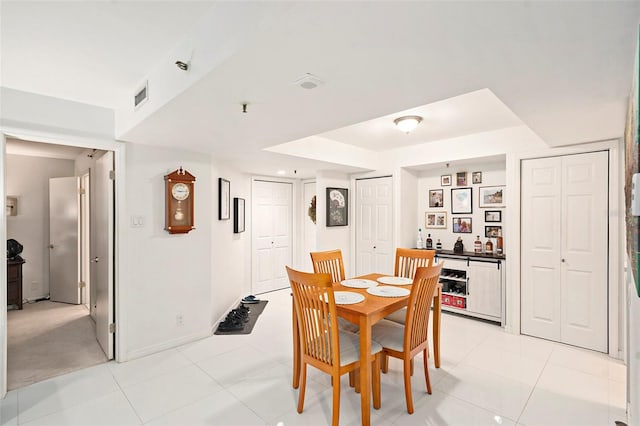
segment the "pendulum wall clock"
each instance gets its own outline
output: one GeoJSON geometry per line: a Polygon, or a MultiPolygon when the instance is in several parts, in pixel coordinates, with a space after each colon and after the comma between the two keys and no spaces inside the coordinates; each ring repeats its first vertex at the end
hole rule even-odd
{"type": "Polygon", "coordinates": [[[187,233],[195,228],[194,223],[194,189],[195,177],[185,170],[181,168],[169,174],[164,176],[165,182],[166,203],[165,228],[170,234],[187,233]]]}

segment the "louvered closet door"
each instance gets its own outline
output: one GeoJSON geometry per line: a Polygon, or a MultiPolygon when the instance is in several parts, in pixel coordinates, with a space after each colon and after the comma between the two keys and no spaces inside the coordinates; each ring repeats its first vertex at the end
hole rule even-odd
{"type": "Polygon", "coordinates": [[[608,228],[608,152],[592,153],[522,161],[522,292],[521,297],[522,333],[528,334],[603,352],[607,352],[608,228]]]}

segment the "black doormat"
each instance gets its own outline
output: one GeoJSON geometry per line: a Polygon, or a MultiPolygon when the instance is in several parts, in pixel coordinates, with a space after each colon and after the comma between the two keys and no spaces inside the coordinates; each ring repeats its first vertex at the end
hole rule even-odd
{"type": "Polygon", "coordinates": [[[262,300],[258,303],[244,305],[250,309],[248,322],[245,323],[243,328],[239,330],[227,331],[220,331],[218,327],[214,334],[219,335],[228,335],[249,334],[251,333],[259,316],[265,308],[268,302],[267,300],[262,300]]]}

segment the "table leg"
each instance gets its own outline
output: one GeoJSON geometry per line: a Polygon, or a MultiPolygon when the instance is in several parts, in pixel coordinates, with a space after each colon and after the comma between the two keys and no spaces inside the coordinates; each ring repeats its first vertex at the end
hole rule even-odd
{"type": "Polygon", "coordinates": [[[434,298],[433,317],[433,323],[434,357],[434,363],[436,368],[440,368],[440,339],[441,317],[441,298],[442,290],[440,286],[437,286],[436,293],[434,298]]]}
{"type": "Polygon", "coordinates": [[[361,390],[360,394],[361,398],[361,410],[362,426],[370,426],[371,394],[371,365],[372,361],[371,350],[371,322],[368,316],[363,315],[360,319],[360,386],[361,390]]]}
{"type": "Polygon", "coordinates": [[[293,381],[292,385],[294,389],[298,389],[300,382],[301,357],[300,344],[300,339],[298,327],[298,321],[295,308],[295,303],[292,296],[292,316],[293,350],[293,381]]]}

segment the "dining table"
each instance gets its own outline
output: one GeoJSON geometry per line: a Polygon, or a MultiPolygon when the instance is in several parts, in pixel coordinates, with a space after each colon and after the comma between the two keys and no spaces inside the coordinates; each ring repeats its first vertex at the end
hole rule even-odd
{"type": "MultiPolygon", "coordinates": [[[[350,322],[359,326],[360,346],[360,375],[361,417],[363,426],[370,426],[371,388],[371,368],[365,368],[361,366],[370,366],[373,360],[371,352],[372,332],[372,326],[385,317],[407,306],[409,299],[409,295],[397,297],[387,297],[374,295],[367,293],[366,288],[356,288],[343,286],[340,282],[333,282],[333,291],[346,291],[364,294],[364,300],[358,303],[346,304],[336,304],[338,316],[350,322]]],[[[433,302],[433,350],[435,368],[440,368],[440,341],[441,301],[442,285],[438,284],[433,302]]],[[[293,315],[293,387],[298,388],[300,379],[301,357],[296,315],[294,310],[293,315]]],[[[353,278],[375,281],[379,278],[389,276],[388,274],[371,273],[353,278]]],[[[412,288],[408,285],[394,285],[394,287],[412,288]]]]}

